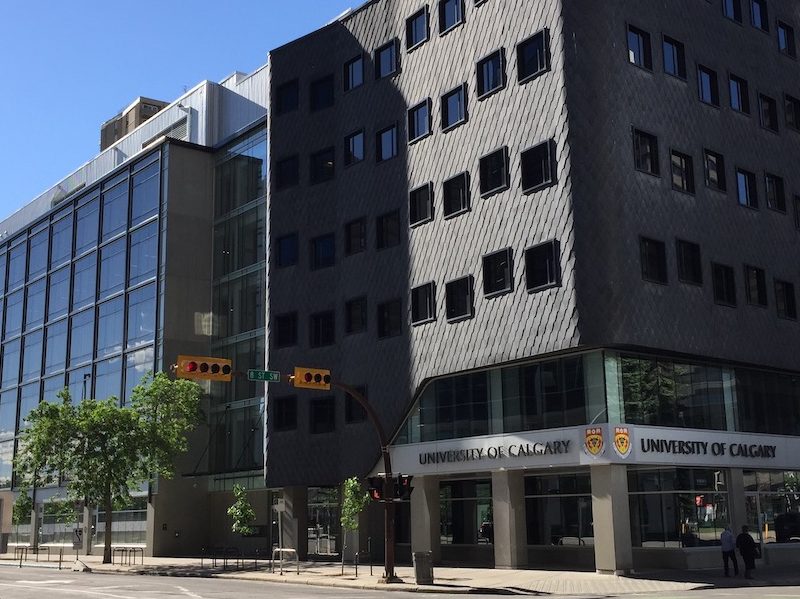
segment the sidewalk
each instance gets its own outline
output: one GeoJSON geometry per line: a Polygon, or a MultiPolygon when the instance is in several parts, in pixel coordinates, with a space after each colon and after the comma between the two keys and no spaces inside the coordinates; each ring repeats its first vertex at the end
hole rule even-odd
{"type": "MultiPolygon", "coordinates": [[[[395,573],[405,581],[401,584],[384,585],[379,582],[383,569],[381,564],[375,564],[371,576],[369,565],[359,565],[357,578],[353,566],[347,565],[343,576],[340,563],[301,562],[299,575],[294,563],[284,561],[284,575],[279,574],[277,561],[274,574],[269,571],[269,562],[259,561],[257,571],[252,560],[247,560],[241,570],[231,560],[223,571],[221,559],[214,568],[209,560],[190,558],[144,558],[144,565],[101,564],[102,556],[81,556],[81,561],[96,573],[142,574],[172,576],[221,577],[323,586],[437,593],[469,593],[583,595],[618,595],[657,592],[684,592],[702,588],[752,586],[800,586],[800,574],[795,570],[765,568],[757,572],[758,578],[751,581],[724,578],[718,571],[656,571],[640,573],[627,577],[606,576],[588,572],[549,570],[506,570],[442,567],[434,567],[434,585],[416,585],[412,568],[408,566],[398,566],[395,573]]],[[[33,555],[22,566],[58,568],[57,553],[48,562],[43,554],[37,564],[33,555]]],[[[19,565],[19,559],[14,560],[13,554],[0,555],[0,565],[10,567],[19,565]]],[[[74,552],[64,556],[63,568],[70,569],[74,563],[74,552]]]]}

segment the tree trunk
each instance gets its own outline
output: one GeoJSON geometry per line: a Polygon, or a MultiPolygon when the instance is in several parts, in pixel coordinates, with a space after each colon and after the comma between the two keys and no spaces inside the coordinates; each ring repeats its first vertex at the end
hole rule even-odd
{"type": "Polygon", "coordinates": [[[113,503],[110,491],[110,489],[106,494],[104,503],[105,515],[104,551],[103,556],[103,563],[107,564],[112,562],[112,539],[111,535],[113,518],[113,503]]]}

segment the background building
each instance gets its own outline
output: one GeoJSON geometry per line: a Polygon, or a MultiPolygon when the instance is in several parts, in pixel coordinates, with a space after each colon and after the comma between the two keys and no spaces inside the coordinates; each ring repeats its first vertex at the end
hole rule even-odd
{"type": "Polygon", "coordinates": [[[131,105],[101,125],[101,131],[100,150],[102,151],[132,131],[163,108],[167,106],[167,102],[148,98],[138,97],[131,105]]]}

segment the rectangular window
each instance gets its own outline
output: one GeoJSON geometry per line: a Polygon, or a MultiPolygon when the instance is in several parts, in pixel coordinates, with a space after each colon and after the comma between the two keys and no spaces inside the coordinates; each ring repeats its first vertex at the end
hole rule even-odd
{"type": "Polygon", "coordinates": [[[637,170],[655,175],[659,175],[660,171],[659,167],[658,144],[656,137],[643,131],[637,129],[633,129],[633,137],[634,163],[637,170]]]}
{"type": "Polygon", "coordinates": [[[518,44],[517,49],[518,81],[520,84],[525,83],[537,77],[550,69],[549,39],[549,32],[546,28],[518,44]]]}
{"type": "Polygon", "coordinates": [[[729,266],[720,264],[712,263],[712,272],[714,299],[716,303],[733,307],[736,306],[736,294],[734,269],[729,266]]]}
{"type": "Polygon", "coordinates": [[[753,266],[744,265],[746,297],[748,304],[766,307],[767,303],[766,278],[764,270],[753,266]]]}
{"type": "Polygon", "coordinates": [[[800,100],[787,94],[784,96],[785,102],[785,112],[786,126],[800,132],[800,100]]]}
{"type": "Polygon", "coordinates": [[[26,290],[25,327],[27,331],[43,324],[44,320],[46,289],[46,280],[42,279],[27,286],[26,290]]]}
{"type": "Polygon", "coordinates": [[[410,225],[414,225],[429,222],[433,217],[433,194],[432,183],[428,183],[409,192],[409,217],[410,225]]]}
{"type": "Polygon", "coordinates": [[[720,154],[706,149],[704,152],[704,167],[705,183],[707,187],[724,192],[726,191],[726,179],[724,161],[724,157],[720,154]]]}
{"type": "Polygon", "coordinates": [[[360,130],[347,136],[344,142],[344,162],[345,166],[350,166],[364,160],[365,155],[364,142],[364,131],[360,130]]]}
{"type": "Polygon", "coordinates": [[[775,295],[778,317],[797,320],[797,311],[794,287],[792,283],[775,279],[775,295]]]}
{"type": "Polygon", "coordinates": [[[763,94],[759,94],[759,102],[761,126],[772,131],[777,132],[778,128],[777,105],[776,101],[772,98],[763,94]]]}
{"type": "Polygon", "coordinates": [[[509,184],[508,163],[508,149],[504,147],[484,156],[480,160],[480,189],[481,197],[485,197],[503,190],[507,188],[509,184]]]}
{"type": "MultiPolygon", "coordinates": [[[[96,246],[98,237],[99,217],[99,205],[95,195],[95,199],[89,203],[79,207],[76,211],[75,236],[75,256],[79,256],[90,249],[96,246]]],[[[11,288],[11,282],[9,279],[9,288],[11,288]]]]}
{"type": "Polygon", "coordinates": [[[69,308],[70,288],[70,268],[66,267],[51,274],[49,278],[48,293],[48,320],[52,320],[67,313],[69,308]]]}
{"type": "Polygon", "coordinates": [[[529,293],[560,285],[560,254],[559,241],[551,240],[535,246],[530,247],[525,250],[526,288],[529,293]]]}
{"type": "Polygon", "coordinates": [[[334,76],[331,74],[311,82],[309,88],[309,107],[311,112],[315,112],[334,105],[334,76]]]}
{"type": "Polygon", "coordinates": [[[629,24],[627,34],[628,59],[631,64],[650,70],[652,69],[652,56],[650,34],[629,24]]]}
{"type": "Polygon", "coordinates": [[[344,83],[344,91],[347,92],[362,86],[364,82],[364,64],[363,55],[358,55],[345,63],[344,68],[344,75],[343,79],[344,83]]]}
{"type": "Polygon", "coordinates": [[[73,263],[73,287],[72,310],[82,307],[87,304],[94,302],[97,288],[96,275],[96,253],[93,253],[73,263]]]}
{"type": "Polygon", "coordinates": [[[429,98],[408,110],[408,141],[412,142],[431,134],[431,102],[429,98]]]}
{"type": "Polygon", "coordinates": [[[366,331],[367,327],[367,297],[359,297],[345,302],[345,334],[354,334],[366,331]]]}
{"type": "Polygon", "coordinates": [[[664,242],[646,238],[640,238],[640,246],[642,277],[647,281],[663,284],[667,284],[668,280],[667,274],[666,251],[664,242]]]}
{"type": "Polygon", "coordinates": [[[505,73],[505,64],[504,51],[501,49],[494,52],[481,60],[477,64],[477,87],[478,99],[482,99],[506,86],[505,73]]]}
{"type": "Polygon", "coordinates": [[[399,211],[394,211],[389,213],[378,216],[376,220],[376,248],[380,250],[396,246],[400,244],[400,216],[399,211]]]}
{"type": "Polygon", "coordinates": [[[663,67],[665,73],[685,80],[687,75],[686,71],[685,52],[684,44],[668,36],[664,36],[662,44],[663,54],[663,67]]]}
{"type": "Polygon", "coordinates": [[[375,50],[375,75],[376,79],[386,78],[398,71],[397,50],[397,41],[394,40],[375,50]]]}
{"type": "Polygon", "coordinates": [[[309,429],[311,434],[323,434],[335,431],[335,396],[327,396],[320,398],[312,399],[309,406],[309,414],[310,418],[309,429]]]}
{"type": "Polygon", "coordinates": [[[400,335],[402,331],[402,324],[403,320],[402,313],[402,303],[400,299],[396,299],[382,303],[377,306],[378,338],[381,339],[400,335]]]}
{"type": "Polygon", "coordinates": [[[512,248],[506,248],[489,254],[483,257],[483,283],[484,295],[488,297],[503,294],[513,290],[513,281],[512,248]]]}
{"type": "MultiPolygon", "coordinates": [[[[33,333],[27,334],[24,339],[24,347],[22,365],[22,380],[23,382],[41,378],[43,350],[43,332],[40,330],[33,333]]],[[[37,395],[37,404],[38,402],[38,393],[37,395]]]]}
{"type": "Polygon", "coordinates": [[[474,313],[473,290],[473,283],[472,276],[467,276],[446,283],[445,289],[446,301],[446,313],[448,322],[454,322],[473,317],[474,313]]]}
{"type": "Polygon", "coordinates": [[[28,273],[27,278],[29,282],[47,271],[48,267],[48,253],[49,231],[46,229],[30,236],[28,244],[28,273]]]}
{"type": "Polygon", "coordinates": [[[298,316],[297,312],[275,315],[275,332],[274,336],[276,348],[283,348],[293,346],[297,344],[298,336],[298,316]]]}
{"type": "Polygon", "coordinates": [[[390,159],[398,155],[397,126],[393,125],[378,132],[376,138],[376,161],[379,163],[390,159]]]}
{"type": "Polygon", "coordinates": [[[742,19],[741,0],[722,0],[723,12],[724,16],[736,22],[741,23],[742,19]]]}
{"type": "Polygon", "coordinates": [[[24,242],[9,250],[8,271],[8,284],[7,289],[12,290],[24,284],[26,271],[26,246],[24,242]]]}
{"type": "Polygon", "coordinates": [[[766,195],[767,208],[783,212],[786,212],[786,201],[784,183],[783,178],[768,173],[765,175],[766,195]]]}
{"type": "Polygon", "coordinates": [[[445,33],[463,22],[464,19],[463,0],[439,0],[439,27],[440,35],[445,33]]]}
{"type": "Polygon", "coordinates": [[[97,357],[103,357],[121,352],[123,348],[125,317],[125,303],[123,297],[119,297],[99,305],[97,311],[97,349],[96,353],[97,357]]]}
{"type": "Polygon", "coordinates": [[[747,81],[735,75],[729,74],[729,81],[730,105],[733,110],[746,114],[750,114],[749,96],[748,85],[747,81]]]}
{"type": "Polygon", "coordinates": [[[406,47],[408,52],[425,42],[429,39],[428,11],[428,7],[426,6],[406,19],[406,47]]]}
{"type": "Polygon", "coordinates": [[[333,311],[326,311],[310,315],[309,321],[309,336],[310,347],[321,347],[335,344],[335,316],[333,311]]]}
{"type": "Polygon", "coordinates": [[[703,282],[701,252],[699,244],[694,243],[682,240],[676,240],[677,259],[678,271],[678,279],[682,282],[702,286],[703,282]]]}
{"type": "Polygon", "coordinates": [[[335,149],[330,147],[310,155],[310,182],[312,185],[332,180],[335,175],[335,149]]]}
{"type": "Polygon", "coordinates": [[[756,178],[755,174],[740,168],[736,168],[737,182],[737,197],[740,205],[752,208],[757,209],[759,204],[758,199],[756,182],[756,178]]]}
{"type": "Polygon", "coordinates": [[[296,396],[272,397],[270,402],[273,412],[271,421],[274,431],[280,431],[295,430],[297,427],[297,400],[296,396]]]}
{"type": "Polygon", "coordinates": [[[442,130],[447,131],[465,122],[467,118],[466,101],[466,83],[462,85],[442,96],[441,100],[442,120],[442,130]]]}
{"type": "Polygon", "coordinates": [[[101,227],[103,242],[121,233],[127,228],[128,213],[128,183],[127,179],[102,192],[102,222],[101,227]]]}
{"type": "MultiPolygon", "coordinates": [[[[344,399],[345,401],[345,422],[348,424],[363,422],[367,420],[367,414],[361,404],[348,394],[346,394],[344,399]]],[[[355,388],[362,396],[366,397],[366,387],[360,386],[355,388]]]]}
{"type": "Polygon", "coordinates": [[[431,282],[416,287],[411,290],[411,322],[415,325],[434,321],[436,319],[435,302],[435,284],[431,282]]]}
{"type": "Polygon", "coordinates": [[[295,155],[283,159],[276,162],[275,169],[275,184],[276,190],[282,190],[299,184],[299,158],[295,155]]]}
{"type": "Polygon", "coordinates": [[[555,170],[554,149],[555,145],[554,140],[549,140],[526,150],[521,153],[522,189],[523,193],[530,193],[549,186],[555,183],[555,170]]]}
{"type": "Polygon", "coordinates": [[[693,161],[691,156],[672,150],[671,153],[671,177],[673,189],[687,193],[695,193],[693,161]]]}
{"type": "Polygon", "coordinates": [[[718,81],[716,72],[702,65],[698,65],[697,69],[698,75],[698,89],[700,102],[719,107],[719,98],[718,81]]]}
{"type": "Polygon", "coordinates": [[[789,25],[781,21],[778,21],[777,26],[778,46],[780,52],[793,58],[797,57],[795,36],[794,29],[789,25]]]}
{"type": "Polygon", "coordinates": [[[103,246],[100,251],[100,267],[99,298],[103,299],[111,295],[124,289],[126,282],[126,239],[119,239],[110,244],[103,246]]]}
{"type": "Polygon", "coordinates": [[[335,235],[332,233],[317,237],[311,240],[311,269],[315,270],[334,266],[335,261],[335,235]]]}
{"type": "MultiPolygon", "coordinates": [[[[67,318],[46,328],[45,362],[45,374],[50,374],[65,369],[66,365],[67,349],[67,318]]],[[[60,384],[63,388],[63,377],[60,384]]]]}
{"type": "Polygon", "coordinates": [[[132,179],[131,208],[131,226],[137,225],[158,213],[160,190],[160,164],[157,159],[134,173],[132,179]]]}
{"type": "Polygon", "coordinates": [[[345,238],[345,255],[348,256],[362,252],[366,250],[366,220],[363,218],[346,223],[344,228],[345,238]]]}
{"type": "Polygon", "coordinates": [[[156,304],[156,291],[155,284],[151,284],[128,293],[127,347],[129,348],[153,342],[155,338],[156,304]]]}
{"type": "Polygon", "coordinates": [[[94,309],[89,309],[74,316],[70,319],[71,325],[69,360],[70,367],[91,360],[94,354],[94,309]]]}
{"type": "Polygon", "coordinates": [[[800,196],[794,196],[793,202],[794,204],[794,222],[796,230],[800,230],[800,196]]]}
{"type": "Polygon", "coordinates": [[[136,285],[155,276],[157,267],[158,253],[158,222],[153,222],[130,233],[129,278],[129,286],[136,285]]]}
{"type": "Polygon", "coordinates": [[[20,338],[3,345],[2,366],[2,378],[0,383],[3,388],[7,388],[19,384],[19,375],[21,352],[20,348],[21,344],[20,338]]]}
{"type": "Polygon", "coordinates": [[[298,258],[298,237],[297,233],[293,233],[277,238],[275,246],[276,256],[275,260],[277,268],[283,268],[297,264],[298,258]]]}
{"type": "Polygon", "coordinates": [[[95,368],[94,389],[92,396],[100,400],[108,398],[112,396],[119,399],[121,395],[122,369],[122,357],[116,358],[97,363],[95,368]]]}
{"type": "Polygon", "coordinates": [[[299,105],[299,83],[296,78],[277,87],[275,97],[275,114],[281,115],[297,109],[299,105]]]}
{"type": "Polygon", "coordinates": [[[445,218],[458,215],[469,210],[469,177],[467,171],[457,175],[443,182],[443,210],[445,218]]]}
{"type": "Polygon", "coordinates": [[[72,215],[70,212],[67,216],[53,223],[51,227],[51,245],[50,268],[59,266],[71,257],[72,253],[72,234],[73,230],[72,221],[72,215]]]}
{"type": "Polygon", "coordinates": [[[769,20],[766,0],[751,0],[751,20],[753,27],[760,29],[764,31],[769,31],[769,20]]]}

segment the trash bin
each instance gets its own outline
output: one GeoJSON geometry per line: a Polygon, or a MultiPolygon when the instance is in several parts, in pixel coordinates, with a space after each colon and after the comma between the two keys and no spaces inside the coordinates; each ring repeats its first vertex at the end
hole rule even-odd
{"type": "Polygon", "coordinates": [[[433,573],[432,552],[429,551],[413,552],[413,563],[416,581],[417,584],[432,585],[434,582],[433,573]]]}

